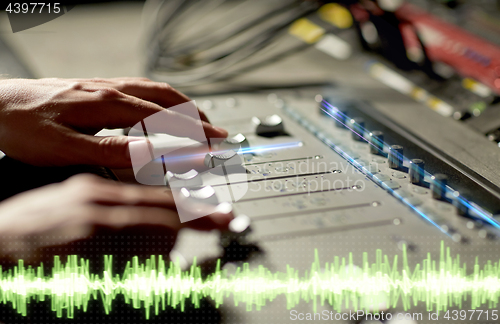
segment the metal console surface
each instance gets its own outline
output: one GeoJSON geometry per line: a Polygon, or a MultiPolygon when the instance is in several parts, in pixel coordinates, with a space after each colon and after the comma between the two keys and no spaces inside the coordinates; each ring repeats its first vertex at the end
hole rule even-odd
{"type": "MultiPolygon", "coordinates": [[[[205,251],[206,255],[218,256],[223,255],[226,261],[224,268],[231,272],[243,262],[249,262],[251,268],[262,264],[273,271],[286,271],[287,264],[303,273],[311,267],[317,248],[321,262],[332,261],[334,256],[347,257],[351,251],[354,255],[354,263],[361,265],[362,252],[368,252],[370,262],[374,262],[376,248],[391,256],[402,253],[403,244],[407,246],[410,269],[423,261],[429,252],[434,259],[438,259],[441,241],[451,248],[452,254],[460,253],[461,261],[473,265],[476,257],[484,261],[498,258],[497,222],[492,213],[499,205],[496,192],[478,188],[485,191],[475,195],[476,190],[470,190],[468,210],[464,213],[456,197],[462,197],[454,186],[471,189],[475,183],[468,176],[459,174],[456,168],[427,147],[407,134],[399,134],[396,126],[370,117],[370,109],[361,104],[355,108],[352,103],[330,101],[336,107],[344,107],[346,127],[339,127],[338,122],[328,114],[335,115],[335,108],[327,110],[328,104],[317,103],[323,98],[329,102],[328,91],[320,92],[315,101],[314,91],[302,96],[289,91],[270,93],[236,94],[196,98],[213,124],[226,128],[232,136],[241,133],[246,137],[253,154],[244,154],[244,162],[247,191],[240,199],[232,199],[236,215],[246,214],[251,220],[251,231],[231,244],[222,236],[222,247],[211,247],[195,247],[203,238],[189,231],[183,233],[175,251],[188,259],[196,251],[205,251]],[[409,172],[410,165],[405,157],[418,158],[420,153],[426,158],[426,170],[450,174],[446,197],[433,199],[432,174],[426,173],[423,185],[411,184],[409,172]],[[272,136],[259,136],[256,132],[255,117],[261,119],[275,114],[282,118],[285,132],[272,136]],[[370,144],[353,134],[353,130],[359,132],[361,122],[366,126],[363,136],[369,138],[371,132],[382,129],[385,134],[384,152],[375,154],[370,152],[370,144]],[[402,163],[397,170],[389,165],[389,145],[404,144],[402,163]]],[[[230,297],[221,307],[224,323],[293,323],[283,295],[258,311],[246,311],[246,305],[234,306],[230,297]]],[[[229,183],[221,177],[203,176],[204,185],[212,185],[221,201],[228,191],[242,191],[242,183],[229,183]]],[[[303,302],[293,308],[299,312],[313,312],[312,304],[303,302]]],[[[407,312],[427,314],[424,305],[418,305],[407,312]]],[[[393,313],[403,312],[402,304],[387,310],[393,313]]],[[[316,312],[330,308],[321,305],[316,312]]],[[[421,322],[430,321],[424,317],[421,322]]]]}

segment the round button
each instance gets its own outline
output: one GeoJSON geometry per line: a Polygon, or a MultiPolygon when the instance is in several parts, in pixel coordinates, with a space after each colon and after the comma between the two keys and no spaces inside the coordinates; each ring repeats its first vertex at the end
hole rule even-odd
{"type": "Polygon", "coordinates": [[[446,175],[442,174],[437,174],[432,177],[431,186],[432,197],[435,199],[440,200],[445,200],[446,188],[448,178],[446,175]]]}
{"type": "Polygon", "coordinates": [[[214,168],[218,166],[227,166],[242,165],[242,159],[234,150],[230,150],[222,154],[208,153],[205,157],[204,162],[205,166],[210,168],[214,168]]]}
{"type": "Polygon", "coordinates": [[[282,118],[278,115],[274,114],[266,117],[264,119],[260,119],[256,117],[253,117],[252,120],[257,126],[256,130],[256,134],[261,136],[272,135],[278,135],[284,133],[284,126],[282,118]]]}
{"type": "Polygon", "coordinates": [[[354,118],[349,121],[350,128],[352,132],[351,134],[353,140],[360,141],[365,140],[363,139],[364,133],[364,129],[365,123],[363,118],[359,117],[355,118],[354,118]]]}
{"type": "Polygon", "coordinates": [[[411,184],[420,185],[424,183],[424,174],[425,164],[424,160],[420,159],[412,159],[410,163],[410,167],[409,174],[411,184]]]}
{"type": "Polygon", "coordinates": [[[248,141],[246,137],[242,134],[240,133],[232,137],[225,139],[220,145],[220,149],[225,150],[232,150],[236,152],[241,150],[243,151],[248,150],[250,146],[248,141]]]}
{"type": "Polygon", "coordinates": [[[197,187],[202,185],[202,180],[199,174],[196,170],[193,169],[185,173],[175,173],[168,171],[166,172],[167,185],[172,188],[188,187],[197,187]]]}
{"type": "Polygon", "coordinates": [[[372,131],[369,138],[370,140],[370,153],[373,154],[379,154],[383,153],[383,147],[384,135],[382,131],[372,131]]]}
{"type": "Polygon", "coordinates": [[[212,186],[206,186],[206,187],[195,189],[182,188],[180,191],[181,195],[186,199],[188,199],[194,202],[202,203],[207,204],[214,205],[218,205],[219,202],[214,189],[212,186]]]}
{"type": "Polygon", "coordinates": [[[346,128],[346,122],[348,118],[347,115],[347,110],[345,109],[332,109],[330,112],[331,116],[335,119],[335,126],[339,128],[346,128]]]}
{"type": "Polygon", "coordinates": [[[390,149],[389,154],[388,163],[390,168],[395,169],[399,169],[402,167],[403,163],[403,147],[399,145],[392,145],[390,149]]]}

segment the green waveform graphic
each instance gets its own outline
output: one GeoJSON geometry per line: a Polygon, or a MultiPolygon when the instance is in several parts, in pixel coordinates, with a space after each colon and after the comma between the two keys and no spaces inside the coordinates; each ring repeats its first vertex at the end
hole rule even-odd
{"type": "Polygon", "coordinates": [[[61,318],[64,312],[68,318],[73,318],[75,309],[86,311],[89,300],[101,298],[106,314],[110,312],[113,299],[120,293],[124,296],[126,302],[136,308],[145,308],[146,319],[150,317],[152,309],[156,315],[167,306],[183,310],[187,301],[198,307],[202,298],[208,297],[215,301],[217,307],[226,299],[232,296],[235,306],[243,302],[248,310],[259,309],[280,295],[286,296],[288,310],[292,308],[301,301],[312,302],[316,312],[317,303],[329,303],[336,312],[349,307],[355,310],[372,310],[381,302],[386,302],[390,308],[400,303],[405,310],[424,302],[428,311],[444,311],[453,306],[461,307],[464,301],[469,300],[473,309],[482,306],[493,308],[497,307],[500,289],[500,263],[489,261],[480,269],[477,258],[471,274],[467,275],[466,264],[461,265],[459,255],[452,257],[448,248],[441,242],[440,260],[432,260],[430,255],[413,269],[409,269],[405,248],[402,254],[401,269],[396,255],[392,261],[380,250],[376,250],[376,262],[369,264],[367,253],[363,253],[362,267],[354,266],[352,252],[347,259],[337,257],[330,263],[320,264],[317,249],[311,268],[302,275],[288,265],[285,272],[272,272],[262,266],[251,269],[247,263],[230,275],[220,268],[220,260],[214,273],[205,278],[201,277],[201,270],[195,261],[188,271],[183,271],[177,262],[165,262],[162,258],[153,256],[141,265],[136,257],[127,264],[122,276],[112,273],[112,256],[105,256],[105,270],[102,276],[89,273],[89,262],[72,255],[64,265],[56,256],[52,276],[45,276],[43,265],[36,268],[25,267],[21,259],[15,268],[4,272],[0,271],[0,301],[5,304],[10,302],[19,314],[26,315],[30,301],[43,301],[50,297],[52,310],[61,318]]]}

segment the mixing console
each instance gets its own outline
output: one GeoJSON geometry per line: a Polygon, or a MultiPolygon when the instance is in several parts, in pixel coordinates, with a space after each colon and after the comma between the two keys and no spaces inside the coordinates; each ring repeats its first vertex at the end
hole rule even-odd
{"type": "MultiPolygon", "coordinates": [[[[303,93],[246,93],[195,98],[213,124],[229,130],[229,138],[213,147],[213,152],[205,155],[203,168],[163,174],[141,174],[143,178],[164,176],[164,182],[185,199],[215,205],[225,202],[231,203],[236,216],[231,233],[222,233],[217,247],[202,246],[207,255],[221,258],[223,268],[229,272],[249,261],[250,267],[262,265],[273,271],[285,271],[288,264],[302,273],[310,267],[315,248],[322,260],[329,260],[334,256],[347,257],[351,252],[360,257],[363,251],[369,253],[369,262],[374,262],[375,250],[381,248],[392,257],[401,253],[405,245],[410,269],[430,255],[438,259],[441,242],[450,247],[453,254],[460,254],[461,261],[472,266],[476,259],[493,260],[497,257],[499,223],[495,216],[500,206],[499,193],[493,184],[484,185],[476,178],[442,156],[435,149],[403,130],[391,120],[374,113],[374,109],[366,103],[339,97],[329,90],[316,90],[303,93]]],[[[247,312],[244,305],[234,306],[229,302],[220,306],[224,322],[263,323],[273,318],[272,323],[290,322],[285,300],[279,297],[259,311],[247,312]]],[[[184,256],[188,260],[196,249],[183,243],[197,244],[201,240],[198,233],[185,231],[172,256],[184,256]]],[[[300,303],[293,309],[298,312],[313,312],[312,304],[300,303]]],[[[382,301],[380,308],[395,314],[403,310],[402,306],[390,307],[382,301]]],[[[412,307],[412,312],[426,312],[425,304],[412,307]]],[[[214,265],[206,259],[206,268],[209,273],[214,265]]],[[[362,266],[362,259],[354,259],[352,263],[362,266]]]]}

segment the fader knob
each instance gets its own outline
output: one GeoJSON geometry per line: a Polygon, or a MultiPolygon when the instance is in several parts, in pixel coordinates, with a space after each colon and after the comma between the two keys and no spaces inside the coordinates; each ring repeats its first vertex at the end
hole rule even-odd
{"type": "Polygon", "coordinates": [[[409,175],[410,181],[412,184],[419,185],[423,184],[424,182],[425,162],[423,160],[419,159],[412,159],[410,165],[409,175]]]}
{"type": "Polygon", "coordinates": [[[448,178],[446,175],[442,174],[437,174],[432,177],[431,187],[432,195],[434,199],[440,200],[445,200],[446,188],[448,178]]]}
{"type": "Polygon", "coordinates": [[[234,166],[243,164],[242,158],[233,150],[230,150],[221,154],[209,153],[205,156],[204,163],[206,167],[213,168],[223,165],[226,166],[234,166]]]}
{"type": "Polygon", "coordinates": [[[193,169],[185,173],[175,173],[167,171],[166,175],[167,181],[168,186],[177,188],[184,187],[190,188],[191,187],[197,187],[202,185],[202,180],[199,174],[196,170],[193,169]]]}
{"type": "Polygon", "coordinates": [[[214,205],[218,205],[219,203],[218,199],[212,186],[206,186],[201,188],[195,189],[181,188],[180,192],[183,197],[190,200],[195,203],[200,203],[214,205]]]}
{"type": "Polygon", "coordinates": [[[383,147],[384,135],[382,131],[372,131],[370,134],[370,153],[373,154],[379,154],[383,153],[383,147]]]}
{"type": "Polygon", "coordinates": [[[281,117],[275,114],[266,117],[262,119],[255,117],[252,118],[252,121],[257,125],[256,132],[257,135],[264,136],[283,134],[285,132],[284,127],[283,121],[281,117]]]}
{"type": "Polygon", "coordinates": [[[402,167],[403,163],[403,146],[397,145],[392,145],[389,152],[388,163],[389,167],[393,169],[399,169],[402,167]]]}
{"type": "Polygon", "coordinates": [[[358,141],[362,141],[363,140],[364,132],[364,128],[365,122],[364,124],[364,119],[360,117],[356,117],[358,118],[354,118],[349,121],[349,126],[352,132],[351,134],[353,139],[354,140],[358,141]]]}
{"type": "Polygon", "coordinates": [[[242,149],[244,150],[249,148],[250,146],[248,141],[244,135],[240,133],[230,138],[225,139],[220,145],[220,149],[225,150],[232,150],[236,152],[242,149]]]}
{"type": "Polygon", "coordinates": [[[453,204],[456,208],[456,211],[457,215],[464,216],[468,216],[469,214],[469,208],[468,195],[460,194],[459,196],[454,199],[453,204]]]}

